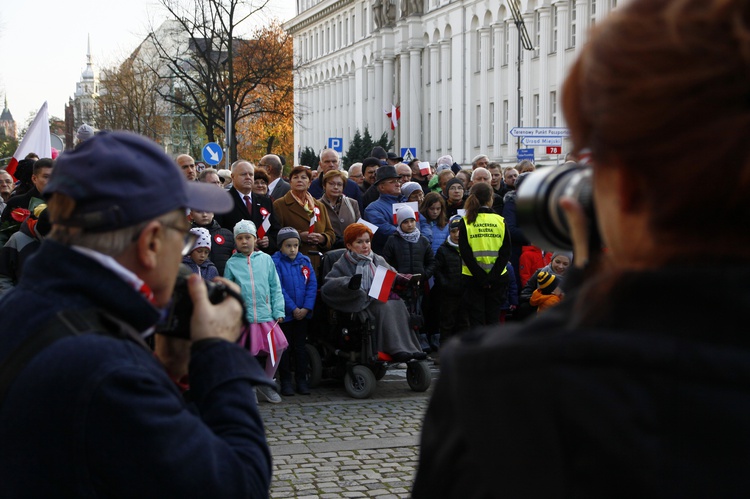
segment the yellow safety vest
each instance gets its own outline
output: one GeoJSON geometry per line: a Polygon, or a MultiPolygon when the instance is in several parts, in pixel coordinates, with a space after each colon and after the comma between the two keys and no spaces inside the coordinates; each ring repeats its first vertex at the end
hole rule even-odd
{"type": "MultiPolygon", "coordinates": [[[[485,272],[489,273],[497,259],[499,249],[502,247],[505,236],[505,228],[504,219],[499,215],[492,213],[479,213],[475,221],[470,224],[465,222],[468,241],[474,257],[479,265],[485,272]]],[[[473,275],[462,259],[462,274],[470,276],[473,275]]],[[[504,268],[501,274],[505,274],[508,268],[504,268]]]]}

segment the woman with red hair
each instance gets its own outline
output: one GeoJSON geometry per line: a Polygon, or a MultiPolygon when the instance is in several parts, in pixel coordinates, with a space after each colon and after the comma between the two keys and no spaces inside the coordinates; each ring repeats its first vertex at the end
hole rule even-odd
{"type": "Polygon", "coordinates": [[[416,334],[410,325],[410,316],[403,301],[396,296],[386,302],[382,302],[369,296],[376,268],[381,267],[394,270],[383,258],[371,251],[372,232],[365,224],[355,223],[348,226],[344,232],[344,240],[347,250],[332,267],[321,289],[321,295],[326,304],[337,310],[348,313],[359,313],[361,319],[370,319],[374,322],[376,342],[378,351],[390,355],[394,361],[402,362],[411,359],[424,359],[427,355],[423,353],[416,334]]]}
{"type": "Polygon", "coordinates": [[[575,258],[566,278],[566,299],[552,309],[517,326],[479,330],[462,344],[453,343],[441,351],[441,375],[425,418],[413,497],[744,497],[750,489],[750,337],[744,312],[750,305],[750,149],[747,145],[750,122],[750,2],[746,0],[629,0],[596,24],[566,79],[561,100],[575,155],[588,156],[592,181],[592,209],[605,250],[588,251],[587,217],[580,203],[570,197],[559,200],[570,224],[575,258]],[[579,267],[580,287],[573,288],[575,267],[579,267]]]}

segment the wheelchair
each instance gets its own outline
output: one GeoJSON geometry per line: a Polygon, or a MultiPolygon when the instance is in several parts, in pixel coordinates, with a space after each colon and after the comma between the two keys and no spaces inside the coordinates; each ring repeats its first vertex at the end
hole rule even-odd
{"type": "MultiPolygon", "coordinates": [[[[315,387],[324,379],[342,379],[347,394],[353,398],[360,399],[369,398],[375,392],[377,381],[385,376],[389,368],[399,364],[388,356],[377,351],[375,333],[375,324],[362,313],[349,313],[338,311],[324,303],[319,289],[306,347],[309,359],[309,382],[311,387],[315,387]]],[[[431,386],[431,372],[426,360],[407,360],[406,380],[409,386],[414,392],[424,392],[431,386]]],[[[348,250],[344,249],[336,249],[328,252],[322,256],[318,277],[319,288],[323,284],[325,277],[335,262],[348,250]]]]}

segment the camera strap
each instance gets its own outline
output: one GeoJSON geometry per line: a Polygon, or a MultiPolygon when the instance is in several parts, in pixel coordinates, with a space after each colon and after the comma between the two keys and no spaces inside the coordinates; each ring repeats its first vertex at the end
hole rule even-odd
{"type": "Polygon", "coordinates": [[[50,345],[63,338],[91,333],[117,337],[134,341],[148,349],[148,347],[140,336],[132,327],[99,309],[79,310],[64,310],[59,312],[39,329],[25,338],[0,366],[0,406],[2,406],[8,391],[17,377],[36,355],[50,345]]]}

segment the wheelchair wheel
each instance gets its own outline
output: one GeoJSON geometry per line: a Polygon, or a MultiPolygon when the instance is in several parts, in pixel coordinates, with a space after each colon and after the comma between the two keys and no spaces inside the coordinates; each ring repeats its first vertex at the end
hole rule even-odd
{"type": "Polygon", "coordinates": [[[370,366],[370,368],[374,375],[376,380],[380,380],[385,376],[387,372],[387,368],[384,364],[380,363],[377,363],[370,366]]]}
{"type": "Polygon", "coordinates": [[[416,392],[424,392],[431,386],[431,371],[426,362],[420,361],[418,362],[411,362],[407,363],[407,370],[406,375],[407,381],[411,389],[416,392]]]}
{"type": "Polygon", "coordinates": [[[346,373],[344,380],[345,389],[350,396],[357,399],[364,399],[370,397],[375,390],[376,382],[375,376],[368,367],[361,365],[354,365],[351,370],[346,373]]]}
{"type": "Polygon", "coordinates": [[[320,383],[322,378],[322,360],[319,352],[312,344],[305,344],[305,349],[307,353],[309,366],[308,369],[308,382],[310,387],[313,388],[317,387],[320,383]]]}

